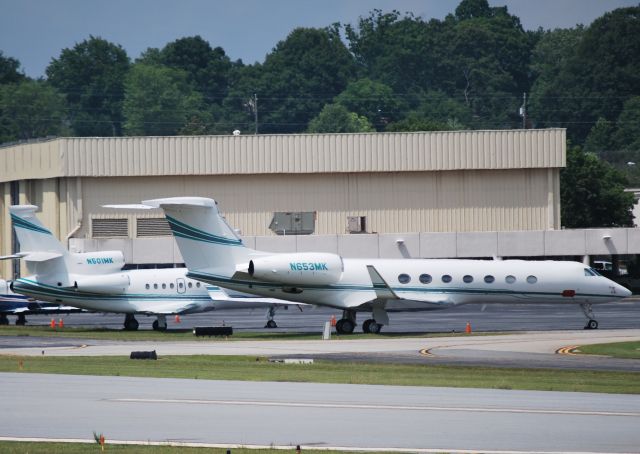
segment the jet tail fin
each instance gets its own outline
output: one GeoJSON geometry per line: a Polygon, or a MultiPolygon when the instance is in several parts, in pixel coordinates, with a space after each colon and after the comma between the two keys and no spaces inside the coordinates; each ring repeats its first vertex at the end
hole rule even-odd
{"type": "Polygon", "coordinates": [[[201,197],[177,197],[142,201],[144,205],[163,209],[167,220],[175,238],[186,265],[190,271],[198,271],[207,270],[207,272],[218,276],[231,277],[239,264],[247,264],[253,251],[245,247],[242,241],[219,213],[215,200],[201,197]]]}

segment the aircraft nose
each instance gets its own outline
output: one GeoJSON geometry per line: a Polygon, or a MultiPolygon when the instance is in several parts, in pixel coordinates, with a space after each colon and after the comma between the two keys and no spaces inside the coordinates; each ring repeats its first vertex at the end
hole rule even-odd
{"type": "Polygon", "coordinates": [[[628,297],[632,295],[632,292],[628,289],[618,284],[618,290],[617,288],[618,293],[622,295],[624,297],[628,297]]]}

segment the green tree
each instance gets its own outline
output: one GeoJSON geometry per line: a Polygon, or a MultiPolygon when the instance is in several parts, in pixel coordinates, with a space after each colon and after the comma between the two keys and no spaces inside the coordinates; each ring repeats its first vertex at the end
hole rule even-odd
{"type": "Polygon", "coordinates": [[[350,112],[343,106],[339,104],[326,104],[318,116],[311,120],[307,131],[311,133],[343,133],[366,132],[370,132],[375,130],[366,117],[360,116],[354,112],[350,112]]]}
{"type": "Polygon", "coordinates": [[[210,118],[202,106],[202,96],[187,82],[187,74],[183,71],[162,66],[135,64],[127,75],[125,83],[125,91],[126,95],[123,108],[125,119],[124,128],[126,135],[174,135],[180,133],[205,133],[210,118]]]}
{"type": "Polygon", "coordinates": [[[596,154],[599,157],[608,161],[607,157],[613,149],[612,143],[613,125],[608,121],[601,117],[592,128],[585,142],[584,151],[596,154]]]}
{"type": "MultiPolygon", "coordinates": [[[[322,29],[298,28],[291,32],[285,40],[278,43],[272,52],[268,54],[261,69],[260,91],[258,92],[260,117],[260,132],[297,132],[305,130],[310,120],[318,114],[324,105],[344,90],[349,82],[355,78],[356,67],[353,58],[341,40],[338,26],[322,29]]],[[[254,93],[245,93],[247,99],[254,93]]]]}
{"type": "Polygon", "coordinates": [[[377,130],[384,130],[385,126],[403,116],[407,107],[407,103],[401,98],[395,96],[391,88],[384,84],[366,78],[350,83],[342,93],[335,98],[335,102],[345,107],[348,111],[357,113],[360,116],[366,117],[369,122],[374,125],[377,130]]]}
{"type": "Polygon", "coordinates": [[[617,227],[633,226],[632,208],[634,203],[633,194],[624,192],[627,183],[625,177],[608,163],[599,159],[595,154],[583,152],[579,147],[570,147],[567,151],[567,166],[561,172],[560,181],[562,226],[569,228],[617,227]]]}
{"type": "Polygon", "coordinates": [[[617,128],[613,136],[613,140],[617,148],[621,150],[640,151],[640,96],[636,96],[629,99],[624,103],[622,111],[618,117],[616,124],[617,128]]]}
{"type": "Polygon", "coordinates": [[[444,131],[456,129],[463,129],[456,126],[460,126],[454,123],[450,124],[425,117],[413,112],[403,119],[399,121],[389,124],[384,131],[391,132],[407,132],[430,131],[444,131]]]}
{"type": "Polygon", "coordinates": [[[18,60],[11,57],[5,57],[2,51],[0,51],[0,85],[11,83],[16,83],[21,81],[26,78],[24,74],[20,71],[20,64],[18,60]]]}
{"type": "Polygon", "coordinates": [[[67,102],[71,110],[70,121],[75,134],[82,136],[117,136],[122,134],[122,104],[124,97],[124,79],[130,67],[130,61],[124,49],[101,38],[90,36],[89,39],[77,44],[71,49],[63,49],[58,59],[54,58],[46,70],[49,82],[66,96],[67,102]]]}
{"type": "Polygon", "coordinates": [[[64,123],[65,119],[65,104],[64,97],[44,81],[25,80],[16,84],[0,85],[0,143],[17,140],[25,140],[53,135],[67,135],[68,131],[64,123]]]}
{"type": "Polygon", "coordinates": [[[183,70],[187,74],[188,80],[203,96],[207,103],[221,104],[228,91],[228,77],[232,64],[225,52],[221,47],[212,48],[209,43],[199,36],[180,38],[166,45],[159,54],[159,59],[161,63],[169,67],[183,70]]]}

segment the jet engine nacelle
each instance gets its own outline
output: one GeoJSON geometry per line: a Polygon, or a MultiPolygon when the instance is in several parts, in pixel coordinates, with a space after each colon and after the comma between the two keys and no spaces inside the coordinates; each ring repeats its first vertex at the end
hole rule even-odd
{"type": "Polygon", "coordinates": [[[339,255],[328,253],[294,253],[290,254],[280,254],[254,259],[249,262],[248,273],[254,278],[265,281],[296,285],[303,284],[323,285],[336,283],[341,279],[344,268],[342,259],[339,255]]]}
{"type": "Polygon", "coordinates": [[[78,291],[96,293],[104,293],[108,294],[115,293],[124,293],[131,283],[128,275],[124,273],[113,273],[115,274],[88,276],[72,276],[73,287],[78,291]]]}
{"type": "Polygon", "coordinates": [[[73,260],[70,271],[73,273],[84,274],[104,274],[115,273],[121,270],[125,263],[124,254],[120,251],[102,251],[98,252],[74,253],[72,256],[73,260]]]}

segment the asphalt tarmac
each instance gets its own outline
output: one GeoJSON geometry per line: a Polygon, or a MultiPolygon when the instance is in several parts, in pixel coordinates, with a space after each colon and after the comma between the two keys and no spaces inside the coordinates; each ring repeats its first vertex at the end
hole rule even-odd
{"type": "Polygon", "coordinates": [[[0,437],[7,439],[49,438],[68,440],[91,440],[94,431],[105,435],[108,453],[110,442],[166,442],[227,447],[287,447],[292,451],[299,444],[303,451],[313,448],[399,450],[407,452],[499,452],[627,453],[637,452],[640,445],[640,396],[582,393],[332,384],[218,381],[2,373],[0,380],[0,437]]]}

